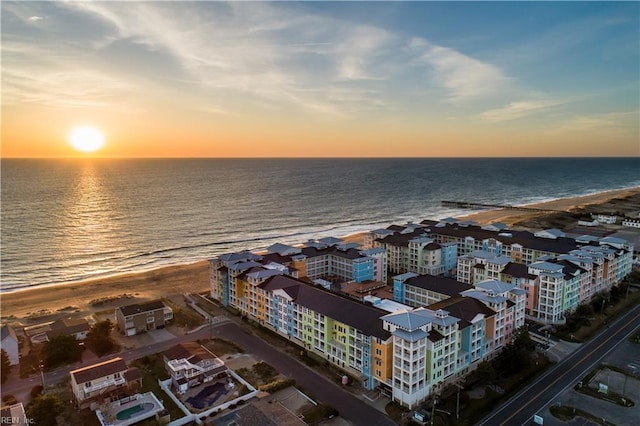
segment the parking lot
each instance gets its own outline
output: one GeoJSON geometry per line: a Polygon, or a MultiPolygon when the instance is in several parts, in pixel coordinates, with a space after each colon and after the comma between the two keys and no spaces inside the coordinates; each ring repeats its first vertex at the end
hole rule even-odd
{"type": "Polygon", "coordinates": [[[571,386],[560,393],[554,399],[539,415],[544,418],[544,425],[563,426],[570,424],[594,424],[582,418],[576,418],[572,421],[567,423],[556,418],[551,414],[550,409],[553,405],[560,406],[566,406],[579,409],[599,418],[601,422],[605,421],[622,426],[637,425],[640,418],[640,345],[625,341],[603,359],[602,363],[622,369],[626,374],[607,369],[600,370],[588,383],[582,385],[598,389],[600,382],[607,387],[607,392],[614,392],[634,402],[633,407],[625,407],[591,396],[578,392],[571,386]]]}

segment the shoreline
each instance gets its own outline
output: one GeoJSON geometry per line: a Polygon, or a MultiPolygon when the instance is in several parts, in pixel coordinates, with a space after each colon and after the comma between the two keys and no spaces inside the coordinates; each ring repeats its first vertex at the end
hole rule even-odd
{"type": "MultiPolygon", "coordinates": [[[[190,292],[191,293],[209,291],[209,259],[200,259],[190,263],[169,265],[142,271],[137,271],[98,277],[65,283],[41,285],[14,289],[7,292],[0,292],[0,311],[3,321],[13,322],[26,319],[30,316],[41,318],[46,316],[63,315],[71,313],[88,315],[98,310],[117,306],[118,299],[93,307],[91,301],[126,294],[135,296],[128,303],[147,300],[190,292]]],[[[640,193],[640,187],[631,187],[623,189],[604,191],[576,197],[562,198],[522,205],[521,206],[546,208],[561,211],[568,211],[588,205],[603,204],[615,198],[624,197],[640,193]]],[[[470,213],[457,218],[475,221],[482,225],[494,222],[503,222],[510,226],[521,220],[549,214],[545,212],[525,212],[507,209],[496,209],[470,213]]],[[[360,242],[367,231],[340,237],[346,240],[360,242]]]]}

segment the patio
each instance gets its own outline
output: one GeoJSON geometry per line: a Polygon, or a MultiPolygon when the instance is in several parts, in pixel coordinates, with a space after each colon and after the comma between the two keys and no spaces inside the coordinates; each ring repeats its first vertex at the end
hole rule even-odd
{"type": "Polygon", "coordinates": [[[202,384],[191,388],[184,394],[179,397],[191,412],[196,413],[204,411],[236,398],[240,395],[239,390],[241,383],[237,382],[233,377],[229,376],[214,381],[202,384]]]}
{"type": "Polygon", "coordinates": [[[158,400],[152,392],[142,394],[138,394],[110,403],[106,404],[96,411],[96,415],[102,426],[128,426],[154,416],[165,409],[162,402],[158,400]]]}

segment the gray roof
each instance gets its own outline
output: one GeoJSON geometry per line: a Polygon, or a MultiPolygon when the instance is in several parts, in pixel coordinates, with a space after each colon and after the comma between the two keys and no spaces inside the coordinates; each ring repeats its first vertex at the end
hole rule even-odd
{"type": "Polygon", "coordinates": [[[275,269],[265,269],[261,270],[257,270],[252,272],[247,273],[247,277],[248,276],[255,279],[265,279],[272,276],[279,275],[283,275],[283,272],[279,270],[275,269]]]}
{"type": "Polygon", "coordinates": [[[0,340],[4,340],[8,337],[10,336],[15,340],[17,341],[17,337],[13,328],[8,325],[9,324],[6,324],[1,327],[0,332],[1,337],[0,340]]]}
{"type": "Polygon", "coordinates": [[[276,253],[284,256],[289,255],[301,253],[301,249],[299,248],[284,244],[279,243],[275,243],[267,248],[268,253],[276,253]]]}
{"type": "Polygon", "coordinates": [[[138,303],[119,307],[118,309],[121,311],[124,316],[128,316],[157,310],[164,309],[165,307],[164,303],[160,300],[154,300],[152,301],[138,304],[138,303]]]}
{"type": "Polygon", "coordinates": [[[483,302],[492,303],[502,303],[508,300],[506,296],[490,296],[487,292],[479,290],[469,290],[462,293],[463,296],[473,298],[479,300],[483,302]]]}
{"type": "Polygon", "coordinates": [[[515,285],[495,280],[488,280],[475,284],[476,288],[486,289],[485,290],[493,292],[497,294],[503,293],[509,291],[515,287],[515,285]]]}
{"type": "Polygon", "coordinates": [[[428,333],[420,329],[409,332],[400,329],[396,329],[396,330],[392,332],[392,335],[396,336],[408,341],[413,342],[426,338],[428,335],[428,333]]]}
{"type": "Polygon", "coordinates": [[[418,330],[419,328],[431,323],[431,318],[426,317],[422,315],[419,315],[412,310],[410,311],[403,311],[387,314],[382,319],[401,328],[408,331],[418,330]]]}
{"type": "Polygon", "coordinates": [[[74,318],[69,317],[63,318],[57,320],[51,324],[51,330],[46,333],[49,338],[62,335],[71,335],[79,333],[88,332],[90,328],[88,323],[86,319],[82,318],[74,318]]]}

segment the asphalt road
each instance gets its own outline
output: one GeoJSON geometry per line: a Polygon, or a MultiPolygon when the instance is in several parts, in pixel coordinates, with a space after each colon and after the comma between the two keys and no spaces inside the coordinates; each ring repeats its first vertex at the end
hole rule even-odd
{"type": "Polygon", "coordinates": [[[592,340],[585,344],[546,373],[536,381],[521,391],[482,420],[476,426],[515,425],[521,425],[530,424],[534,415],[540,412],[545,406],[551,402],[566,388],[574,385],[600,362],[599,361],[630,335],[640,326],[640,305],[638,305],[609,326],[606,330],[592,340]]]}
{"type": "MultiPolygon", "coordinates": [[[[252,334],[249,328],[245,328],[233,321],[228,321],[212,325],[216,336],[224,337],[237,343],[250,353],[270,364],[278,371],[295,379],[297,383],[306,389],[322,402],[330,404],[338,410],[341,417],[355,424],[366,424],[370,426],[385,425],[396,425],[389,417],[369,405],[338,385],[333,383],[304,364],[279,351],[261,339],[252,334]]],[[[90,365],[119,356],[128,363],[139,358],[164,351],[179,343],[209,338],[212,331],[208,326],[199,331],[173,339],[103,357],[97,360],[76,364],[45,373],[44,378],[48,386],[62,381],[68,376],[70,371],[90,365]]],[[[27,378],[13,381],[2,386],[2,395],[11,394],[15,395],[26,394],[36,385],[41,384],[41,377],[38,375],[27,378]]]]}
{"type": "Polygon", "coordinates": [[[234,323],[228,323],[217,328],[216,334],[236,342],[248,352],[254,354],[272,366],[278,371],[294,378],[296,382],[322,402],[328,403],[338,410],[341,417],[355,424],[365,424],[369,426],[386,425],[396,425],[389,417],[364,402],[355,396],[316,372],[301,362],[282,353],[261,339],[255,336],[248,331],[234,323]]]}
{"type": "MultiPolygon", "coordinates": [[[[148,346],[137,348],[133,350],[125,351],[115,354],[110,354],[99,359],[75,364],[59,368],[44,374],[44,381],[47,386],[59,383],[69,376],[70,371],[92,365],[98,362],[120,357],[128,363],[134,360],[145,356],[164,351],[179,343],[201,339],[209,338],[210,331],[208,327],[194,333],[180,336],[170,340],[157,343],[148,346]]],[[[38,375],[18,380],[12,380],[2,385],[2,395],[10,394],[17,395],[27,393],[35,386],[42,384],[42,379],[40,375],[38,375]]],[[[223,323],[212,326],[215,327],[220,327],[223,323]]]]}

